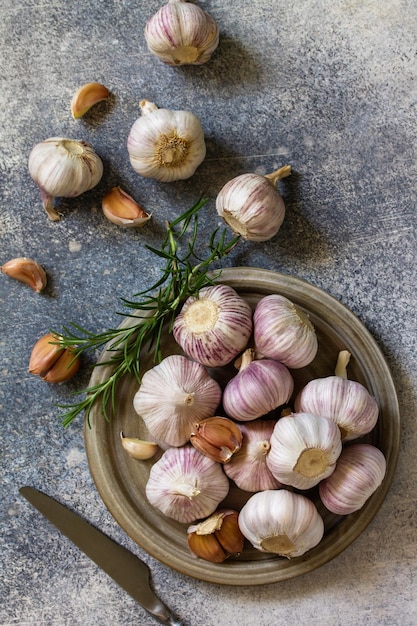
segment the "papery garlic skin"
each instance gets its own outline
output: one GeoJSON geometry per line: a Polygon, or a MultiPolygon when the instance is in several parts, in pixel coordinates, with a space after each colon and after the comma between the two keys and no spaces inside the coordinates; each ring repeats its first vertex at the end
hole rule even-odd
{"type": "Polygon", "coordinates": [[[58,197],[75,197],[95,187],[102,178],[103,170],[103,163],[90,144],[84,141],[58,137],[52,137],[37,144],[32,150],[29,156],[28,166],[30,175],[40,189],[44,208],[51,220],[57,221],[61,218],[54,208],[54,199],[58,197]]]}
{"type": "Polygon", "coordinates": [[[324,523],[315,506],[309,499],[300,494],[296,494],[284,489],[258,492],[251,496],[240,512],[239,517],[239,527],[246,538],[257,550],[274,553],[287,558],[291,558],[301,556],[314,547],[321,541],[324,533],[324,523]]]}
{"type": "Polygon", "coordinates": [[[336,376],[330,376],[325,378],[315,379],[308,382],[298,395],[295,401],[295,407],[297,411],[313,413],[327,418],[333,421],[339,426],[342,436],[342,441],[349,441],[369,433],[376,425],[379,413],[379,408],[375,399],[361,383],[336,376]]]}
{"type": "Polygon", "coordinates": [[[71,101],[71,114],[74,119],[79,119],[85,115],[93,106],[102,101],[107,99],[110,95],[110,92],[106,86],[101,83],[96,82],[92,82],[83,85],[75,92],[71,101]]]}
{"type": "Polygon", "coordinates": [[[162,7],[147,23],[145,29],[145,38],[150,51],[166,64],[173,66],[188,64],[200,65],[208,61],[218,45],[219,39],[219,29],[214,19],[195,4],[181,0],[169,0],[168,4],[162,7]]]}
{"type": "Polygon", "coordinates": [[[162,182],[169,182],[186,179],[192,176],[197,168],[205,158],[206,152],[203,129],[199,118],[191,112],[163,109],[158,109],[155,104],[142,99],[140,104],[142,111],[142,116],[138,118],[131,128],[127,142],[127,147],[132,167],[136,172],[142,176],[155,179],[162,182]]]}
{"type": "Polygon", "coordinates": [[[338,515],[347,515],[361,509],[366,502],[382,483],[386,472],[386,459],[382,452],[374,446],[369,444],[353,444],[345,448],[337,461],[336,468],[332,475],[320,483],[319,488],[320,498],[327,509],[338,515]]]}
{"type": "Polygon", "coordinates": [[[244,537],[238,525],[238,512],[233,510],[226,509],[222,509],[212,514],[210,517],[197,524],[190,526],[187,530],[187,539],[190,550],[197,556],[203,559],[211,562],[220,563],[224,561],[231,555],[237,555],[242,552],[244,541],[244,537]]]}
{"type": "Polygon", "coordinates": [[[181,355],[171,355],[163,359],[160,363],[143,374],[141,384],[134,397],[133,403],[136,413],[141,416],[151,435],[156,439],[164,442],[172,446],[181,446],[188,441],[195,422],[213,415],[221,400],[221,389],[218,383],[211,377],[203,366],[181,355]]]}
{"type": "Polygon", "coordinates": [[[307,314],[299,307],[287,298],[278,294],[271,294],[264,297],[257,303],[253,318],[255,347],[262,356],[276,360],[293,369],[304,367],[313,361],[318,351],[318,342],[315,330],[307,314]]]}
{"type": "Polygon", "coordinates": [[[271,448],[267,460],[267,464],[273,476],[283,484],[304,490],[312,488],[334,471],[342,449],[341,437],[340,432],[336,424],[326,418],[307,413],[294,413],[289,416],[280,418],[276,424],[270,440],[271,448]]]}
{"type": "Polygon", "coordinates": [[[41,265],[32,259],[25,257],[18,257],[7,262],[0,268],[3,273],[9,277],[19,281],[31,287],[36,293],[40,293],[46,286],[47,282],[46,272],[41,265]]]}
{"type": "Polygon", "coordinates": [[[223,406],[227,415],[239,421],[245,421],[252,420],[265,415],[276,408],[287,403],[292,394],[294,386],[293,378],[286,366],[276,361],[269,359],[254,360],[255,356],[254,350],[248,348],[243,355],[239,373],[227,382],[223,395],[223,406]]]}
{"type": "Polygon", "coordinates": [[[161,458],[152,466],[146,488],[146,495],[150,503],[165,515],[182,523],[190,523],[208,516],[214,512],[218,505],[226,496],[229,490],[229,482],[222,469],[222,465],[213,461],[199,452],[190,445],[179,448],[170,448],[164,452],[161,458]]]}
{"type": "Polygon", "coordinates": [[[250,305],[230,286],[219,284],[201,289],[198,295],[189,297],[184,304],[173,325],[173,335],[176,341],[190,358],[208,367],[224,366],[232,361],[246,346],[252,331],[252,311],[250,305]]]}
{"type": "Polygon", "coordinates": [[[279,179],[290,174],[291,170],[290,166],[285,166],[275,172],[266,176],[250,173],[238,176],[226,183],[220,191],[216,199],[216,209],[219,215],[233,231],[244,239],[261,242],[271,239],[278,231],[285,217],[285,207],[284,202],[275,185],[279,179]]]}
{"type": "Polygon", "coordinates": [[[242,443],[240,449],[233,455],[228,463],[224,465],[224,470],[227,476],[241,489],[249,492],[253,492],[276,489],[280,488],[282,485],[273,475],[269,469],[266,461],[270,450],[270,440],[276,422],[273,420],[257,420],[240,424],[239,427],[243,435],[242,443]]]}

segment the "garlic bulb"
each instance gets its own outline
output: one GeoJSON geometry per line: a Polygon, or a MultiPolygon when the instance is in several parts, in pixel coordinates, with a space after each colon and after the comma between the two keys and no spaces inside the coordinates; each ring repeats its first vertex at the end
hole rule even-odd
{"type": "Polygon", "coordinates": [[[336,466],[336,462],[342,452],[342,446],[340,432],[335,423],[328,419],[307,413],[296,413],[289,416],[280,418],[275,425],[270,441],[271,449],[267,458],[267,464],[274,477],[282,483],[303,490],[312,488],[334,471],[336,466]]]}
{"type": "Polygon", "coordinates": [[[206,152],[203,129],[197,116],[190,112],[164,109],[158,109],[156,105],[143,99],[140,104],[142,115],[133,125],[128,136],[127,147],[132,167],[138,174],[164,182],[169,182],[186,179],[192,176],[197,168],[204,159],[206,152]]]}
{"type": "Polygon", "coordinates": [[[213,18],[196,5],[182,0],[169,0],[147,23],[145,29],[145,37],[149,50],[167,65],[202,64],[208,61],[218,45],[219,37],[219,29],[213,18]]]}
{"type": "Polygon", "coordinates": [[[324,523],[315,506],[309,499],[300,494],[292,493],[284,489],[258,492],[251,496],[240,512],[239,517],[239,526],[243,534],[255,548],[263,552],[270,552],[288,558],[301,556],[320,542],[324,533],[324,523]]]}
{"type": "Polygon", "coordinates": [[[227,476],[241,489],[245,491],[252,492],[275,489],[281,488],[281,483],[274,477],[268,467],[266,462],[270,449],[270,439],[276,422],[273,420],[256,420],[238,425],[243,435],[242,443],[240,449],[233,455],[228,463],[224,465],[224,470],[227,476]]]}
{"type": "Polygon", "coordinates": [[[255,309],[253,318],[254,330],[254,339],[257,351],[265,357],[277,360],[290,368],[296,369],[306,366],[315,358],[318,348],[318,342],[315,330],[306,313],[287,298],[278,294],[271,294],[260,299],[255,309]]]}
{"type": "Polygon", "coordinates": [[[298,395],[295,402],[296,410],[311,413],[325,417],[333,421],[339,426],[343,441],[348,441],[369,433],[377,423],[379,410],[376,400],[372,397],[364,386],[355,381],[335,376],[330,376],[325,378],[315,379],[308,382],[298,395]]]}
{"type": "Polygon", "coordinates": [[[386,470],[386,460],[382,452],[377,448],[369,444],[354,444],[345,448],[337,461],[336,468],[332,475],[320,483],[319,488],[320,498],[327,509],[338,515],[347,515],[360,509],[381,484],[384,478],[386,470]]]}
{"type": "Polygon", "coordinates": [[[189,445],[179,448],[170,448],[164,452],[161,458],[152,466],[146,488],[146,494],[150,503],[167,516],[183,523],[190,523],[208,516],[214,512],[218,505],[226,496],[229,490],[229,482],[222,469],[222,465],[213,461],[189,445]]]}
{"type": "Polygon", "coordinates": [[[291,396],[294,386],[293,378],[286,366],[276,361],[269,359],[254,360],[255,354],[254,349],[247,349],[242,357],[239,373],[227,383],[223,393],[223,407],[229,416],[240,421],[252,420],[265,415],[277,407],[287,403],[291,396]]]}
{"type": "Polygon", "coordinates": [[[42,266],[32,259],[25,257],[17,257],[6,262],[0,269],[4,274],[27,285],[33,289],[36,293],[40,293],[46,286],[47,282],[47,276],[42,266]]]}
{"type": "Polygon", "coordinates": [[[228,463],[232,457],[240,448],[242,441],[242,433],[239,427],[231,420],[227,418],[218,416],[213,416],[200,421],[199,423],[194,424],[193,430],[190,436],[190,443],[203,454],[217,462],[224,463],[228,463]]]}
{"type": "Polygon", "coordinates": [[[159,364],[144,373],[141,384],[134,397],[133,403],[135,411],[141,416],[151,435],[155,438],[172,446],[181,446],[188,441],[195,422],[213,415],[221,400],[221,389],[218,383],[210,377],[205,368],[200,364],[180,355],[171,355],[162,360],[159,364]]]}
{"type": "Polygon", "coordinates": [[[226,183],[219,193],[216,199],[216,209],[219,215],[234,232],[246,239],[260,242],[271,239],[278,231],[285,216],[285,205],[276,187],[277,182],[291,173],[291,167],[287,165],[268,175],[264,176],[252,173],[240,175],[226,183]]]}
{"type": "Polygon", "coordinates": [[[39,186],[44,207],[50,219],[54,221],[60,220],[60,216],[54,208],[54,200],[58,197],[75,197],[95,187],[101,179],[103,172],[103,165],[101,159],[88,142],[58,137],[54,137],[37,144],[31,151],[28,162],[29,172],[35,183],[39,186]]]}
{"type": "Polygon", "coordinates": [[[223,366],[229,363],[245,348],[252,331],[252,311],[250,305],[232,288],[226,285],[220,284],[201,289],[198,296],[192,296],[187,299],[173,324],[173,336],[177,342],[188,356],[198,362],[209,367],[223,366]]]}
{"type": "Polygon", "coordinates": [[[229,556],[240,554],[243,548],[244,541],[244,537],[239,528],[238,521],[238,512],[233,510],[223,509],[214,513],[207,519],[195,525],[190,526],[187,530],[187,539],[190,550],[197,556],[211,562],[220,563],[226,560],[229,556]]]}
{"type": "Polygon", "coordinates": [[[80,356],[76,355],[75,348],[65,348],[60,345],[60,337],[51,333],[47,333],[36,342],[32,350],[29,362],[29,372],[34,375],[39,376],[45,381],[51,383],[60,383],[69,380],[78,372],[81,362],[80,356]]]}
{"type": "Polygon", "coordinates": [[[123,227],[142,227],[146,222],[150,220],[151,215],[145,212],[141,206],[128,194],[119,187],[114,187],[102,198],[102,211],[106,218],[117,225],[123,227]]]}

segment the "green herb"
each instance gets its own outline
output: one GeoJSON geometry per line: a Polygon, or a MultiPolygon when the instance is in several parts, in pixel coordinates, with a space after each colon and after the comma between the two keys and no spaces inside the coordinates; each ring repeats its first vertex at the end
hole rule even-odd
{"type": "Polygon", "coordinates": [[[189,296],[198,294],[199,290],[216,282],[221,270],[217,274],[209,273],[214,263],[228,254],[239,241],[239,236],[227,241],[227,229],[215,229],[208,242],[208,254],[205,259],[200,257],[197,250],[198,228],[198,212],[209,200],[202,199],[175,220],[166,223],[167,234],[159,250],[150,246],[145,246],[154,254],[166,262],[160,279],[151,287],[133,296],[139,301],[122,299],[123,305],[132,312],[119,314],[132,319],[132,325],[108,330],[99,334],[95,334],[74,323],[59,333],[61,346],[71,347],[77,355],[87,351],[92,351],[105,345],[108,351],[113,353],[107,361],[97,365],[112,365],[112,374],[105,381],[74,394],[86,394],[84,399],[79,402],[58,406],[66,410],[62,416],[63,426],[67,426],[84,410],[89,427],[91,411],[96,402],[100,402],[104,417],[108,420],[115,411],[116,401],[116,388],[119,381],[125,374],[134,374],[140,383],[141,373],[141,352],[145,347],[147,352],[153,350],[155,364],[161,360],[161,340],[163,327],[167,324],[168,332],[172,332],[172,327],[179,305],[189,296]]]}

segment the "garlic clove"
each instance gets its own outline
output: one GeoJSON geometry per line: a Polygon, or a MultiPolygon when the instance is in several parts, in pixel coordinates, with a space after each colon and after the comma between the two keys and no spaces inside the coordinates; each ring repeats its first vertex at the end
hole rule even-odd
{"type": "Polygon", "coordinates": [[[188,64],[200,65],[208,61],[218,45],[219,39],[219,29],[214,19],[207,13],[195,4],[181,0],[169,0],[167,4],[159,9],[157,13],[148,20],[145,29],[145,37],[149,51],[166,64],[174,66],[188,64]]]}
{"type": "Polygon", "coordinates": [[[47,333],[36,342],[32,350],[29,363],[29,372],[40,377],[47,382],[54,383],[58,383],[66,381],[73,377],[78,372],[81,362],[80,356],[76,354],[75,349],[65,348],[60,345],[60,337],[51,333],[47,333]]]}
{"type": "Polygon", "coordinates": [[[190,443],[203,454],[214,461],[221,463],[225,463],[229,462],[233,454],[240,449],[242,442],[242,434],[240,429],[231,419],[217,416],[213,416],[202,420],[195,424],[190,436],[190,443]]]}
{"type": "Polygon", "coordinates": [[[146,213],[140,205],[136,203],[133,198],[118,186],[113,188],[102,198],[102,210],[107,219],[119,226],[126,227],[141,227],[151,218],[151,214],[146,213]]]}
{"type": "Polygon", "coordinates": [[[97,82],[91,82],[81,86],[74,94],[71,103],[71,114],[74,119],[78,119],[82,117],[96,104],[106,99],[110,96],[110,92],[106,86],[97,82]]]}
{"type": "Polygon", "coordinates": [[[243,534],[254,547],[260,551],[274,553],[287,558],[291,558],[301,556],[314,547],[321,541],[324,533],[324,522],[312,501],[300,494],[293,493],[285,489],[261,491],[252,495],[239,513],[239,526],[243,534]]]}
{"type": "Polygon", "coordinates": [[[192,552],[201,558],[213,562],[218,563],[222,562],[232,555],[239,555],[243,549],[244,537],[239,528],[238,521],[238,512],[231,510],[220,510],[215,513],[205,520],[195,525],[190,526],[187,530],[187,536],[188,544],[192,552]]]}
{"type": "Polygon", "coordinates": [[[18,257],[7,262],[0,268],[3,273],[8,276],[26,284],[32,288],[36,293],[40,293],[46,286],[47,282],[47,277],[45,272],[41,265],[32,259],[25,257],[18,257]]]}
{"type": "Polygon", "coordinates": [[[366,502],[382,483],[386,470],[386,460],[382,452],[374,446],[369,444],[354,444],[345,448],[337,461],[336,468],[333,474],[319,484],[319,492],[321,500],[327,509],[338,515],[348,515],[362,508],[366,502]]]}
{"type": "Polygon", "coordinates": [[[130,456],[136,459],[141,460],[147,460],[151,458],[155,455],[159,448],[159,446],[155,442],[142,440],[137,438],[130,438],[124,436],[123,432],[120,433],[122,446],[130,456]]]}
{"type": "Polygon", "coordinates": [[[288,176],[291,172],[291,167],[287,165],[266,176],[250,173],[240,175],[227,182],[220,191],[216,199],[216,209],[219,215],[232,230],[243,238],[249,240],[261,242],[271,239],[278,231],[285,217],[285,207],[284,202],[276,187],[276,183],[282,178],[288,176]]]}

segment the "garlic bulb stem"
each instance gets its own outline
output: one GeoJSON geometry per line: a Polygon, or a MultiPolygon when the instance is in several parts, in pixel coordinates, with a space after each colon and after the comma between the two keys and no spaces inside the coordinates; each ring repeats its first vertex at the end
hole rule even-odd
{"type": "Polygon", "coordinates": [[[339,352],[337,361],[335,369],[335,375],[340,377],[346,379],[348,378],[347,373],[347,367],[350,361],[351,354],[348,350],[344,350],[339,352]]]}
{"type": "Polygon", "coordinates": [[[275,171],[269,174],[265,175],[265,178],[269,180],[274,186],[282,179],[290,175],[292,170],[291,166],[290,165],[286,165],[281,167],[275,171]]]}

